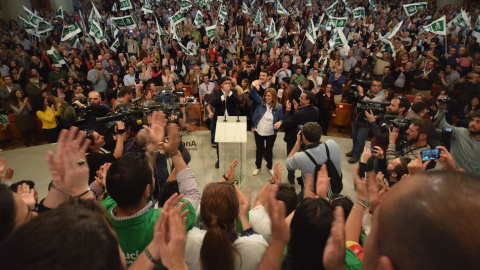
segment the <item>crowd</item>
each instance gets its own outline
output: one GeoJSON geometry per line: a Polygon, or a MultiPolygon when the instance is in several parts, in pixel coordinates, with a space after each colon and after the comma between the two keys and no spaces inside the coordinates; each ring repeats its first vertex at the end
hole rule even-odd
{"type": "Polygon", "coordinates": [[[475,214],[480,208],[478,175],[480,171],[480,49],[475,32],[480,10],[468,5],[436,7],[434,1],[409,16],[399,0],[389,2],[361,1],[227,1],[194,1],[186,8],[178,1],[152,2],[152,11],[146,12],[140,1],[131,2],[132,9],[119,10],[131,1],[74,2],[75,11],[70,14],[39,10],[35,13],[53,27],[43,35],[34,32],[24,23],[1,21],[0,58],[0,124],[19,130],[27,146],[39,144],[37,126],[40,122],[44,141],[56,144],[56,153],[48,152],[46,161],[52,180],[46,197],[39,200],[34,181],[15,181],[14,172],[0,157],[0,265],[5,269],[105,268],[110,269],[345,269],[476,269],[478,258],[474,251],[478,244],[475,214]],[[219,156],[215,138],[217,117],[246,116],[248,131],[254,134],[256,148],[254,176],[259,175],[264,158],[271,177],[252,202],[250,189],[242,191],[235,182],[236,159],[221,180],[212,178],[201,193],[189,164],[191,157],[181,141],[181,131],[189,131],[195,121],[204,121],[211,132],[211,143],[219,156]],[[351,107],[352,150],[345,154],[354,165],[353,179],[343,178],[340,147],[334,139],[324,140],[337,106],[351,107]],[[130,120],[118,121],[110,126],[92,120],[136,107],[147,107],[171,102],[175,105],[168,112],[154,111],[135,129],[130,120]],[[282,179],[282,165],[273,163],[273,150],[277,135],[282,133],[287,149],[286,166],[288,183],[282,179]],[[444,16],[449,23],[465,12],[463,23],[449,24],[443,37],[428,30],[428,24],[444,16]],[[137,26],[116,30],[112,17],[131,16],[137,26]],[[81,28],[77,42],[62,38],[65,27],[77,23],[81,28]],[[356,199],[342,195],[345,181],[354,181],[356,199]],[[95,24],[101,25],[104,41],[86,33],[95,24]],[[202,115],[191,115],[189,94],[195,98],[202,115]],[[343,28],[329,25],[329,18],[348,17],[343,28]],[[351,10],[364,6],[365,14],[354,19],[351,10]],[[87,117],[87,129],[75,127],[87,117]],[[173,25],[178,13],[184,20],[173,25]],[[371,148],[364,147],[371,133],[371,148]],[[50,53],[57,50],[63,62],[50,53]],[[301,170],[301,176],[295,179],[295,170],[301,170]],[[312,26],[316,37],[310,39],[312,26]]]}

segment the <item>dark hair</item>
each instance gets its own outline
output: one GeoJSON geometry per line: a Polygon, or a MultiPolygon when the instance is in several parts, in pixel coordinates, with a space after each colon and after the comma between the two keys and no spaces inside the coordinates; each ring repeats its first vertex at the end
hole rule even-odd
{"type": "Polygon", "coordinates": [[[168,181],[164,183],[160,190],[158,197],[158,203],[159,207],[163,207],[165,203],[172,195],[176,193],[180,193],[179,190],[178,182],[175,180],[173,181],[168,181]]]}
{"type": "Polygon", "coordinates": [[[35,222],[28,222],[19,227],[0,247],[0,265],[6,269],[61,269],[65,268],[80,269],[87,269],[93,265],[100,269],[124,269],[120,257],[117,238],[102,211],[94,201],[88,200],[73,199],[68,202],[35,218],[35,222]]]}
{"type": "Polygon", "coordinates": [[[373,86],[373,82],[377,82],[382,83],[382,80],[378,79],[380,78],[375,78],[372,80],[372,84],[373,86]]]}
{"type": "Polygon", "coordinates": [[[290,81],[290,77],[283,77],[282,79],[282,83],[283,82],[289,83],[290,81]]]}
{"type": "Polygon", "coordinates": [[[429,120],[423,119],[412,119],[412,124],[417,127],[418,127],[418,135],[425,134],[426,134],[428,139],[430,139],[434,133],[435,131],[435,127],[433,123],[429,120]]]}
{"type": "Polygon", "coordinates": [[[337,207],[335,206],[340,206],[343,208],[344,212],[345,219],[346,221],[350,213],[354,203],[353,203],[350,197],[341,195],[339,194],[333,194],[330,198],[330,202],[333,208],[337,207]]]}
{"type": "Polygon", "coordinates": [[[321,127],[318,123],[314,122],[309,122],[303,125],[303,135],[307,141],[308,140],[310,142],[315,143],[320,141],[322,132],[322,128],[321,127]]]}
{"type": "Polygon", "coordinates": [[[118,93],[118,97],[121,98],[129,94],[132,94],[133,92],[133,91],[132,87],[126,86],[122,86],[124,87],[121,87],[118,93]]]}
{"type": "Polygon", "coordinates": [[[45,98],[42,96],[37,96],[39,97],[35,97],[32,104],[33,110],[36,114],[37,111],[45,111],[45,103],[44,105],[45,98]]]}
{"type": "Polygon", "coordinates": [[[401,164],[394,167],[390,173],[396,173],[397,177],[396,175],[397,180],[399,180],[403,177],[402,176],[409,173],[407,165],[413,160],[409,158],[404,156],[402,156],[399,158],[401,164]]]}
{"type": "Polygon", "coordinates": [[[315,99],[315,95],[312,91],[306,90],[302,92],[305,94],[306,94],[306,99],[310,100],[309,101],[309,104],[312,105],[314,103],[315,99]]]}
{"type": "Polygon", "coordinates": [[[109,195],[114,199],[118,206],[123,208],[136,206],[140,203],[147,185],[150,185],[153,193],[153,186],[152,171],[145,153],[141,152],[128,152],[120,158],[114,161],[107,172],[106,183],[109,195]]]}
{"type": "Polygon", "coordinates": [[[222,77],[221,77],[218,83],[218,85],[222,85],[225,81],[231,81],[231,78],[228,76],[224,76],[222,77]]]}
{"type": "Polygon", "coordinates": [[[25,97],[25,96],[21,91],[14,89],[16,90],[14,90],[10,93],[10,97],[9,98],[10,104],[14,105],[14,106],[19,108],[20,107],[19,104],[18,99],[16,95],[17,91],[18,92],[22,93],[22,99],[21,97],[22,102],[24,101],[25,97]]]}
{"type": "Polygon", "coordinates": [[[325,246],[330,233],[331,226],[333,219],[333,209],[330,203],[321,198],[314,199],[310,198],[306,198],[297,208],[291,222],[290,228],[291,232],[291,238],[288,247],[288,252],[286,256],[286,263],[287,269],[324,269],[322,256],[318,255],[324,253],[325,246]]]}
{"type": "Polygon", "coordinates": [[[402,114],[404,115],[410,110],[411,104],[410,100],[405,97],[401,96],[397,97],[392,98],[400,101],[399,106],[399,108],[404,108],[404,110],[402,114]]]}
{"type": "Polygon", "coordinates": [[[268,77],[270,75],[270,71],[266,69],[261,69],[259,73],[266,73],[268,77]]]}
{"type": "Polygon", "coordinates": [[[239,203],[237,198],[235,189],[230,184],[217,182],[214,182],[207,185],[204,190],[202,196],[200,211],[201,216],[207,228],[200,251],[200,262],[203,270],[224,269],[234,269],[235,256],[234,255],[235,250],[232,244],[235,231],[235,221],[239,212],[239,203]]]}
{"type": "Polygon", "coordinates": [[[289,184],[279,184],[278,187],[278,193],[277,191],[276,199],[284,202],[286,206],[286,216],[290,215],[296,208],[299,202],[294,186],[289,184]]]}
{"type": "Polygon", "coordinates": [[[430,106],[425,102],[421,101],[423,102],[417,102],[413,104],[412,104],[411,108],[414,113],[418,114],[430,106]]]}
{"type": "Polygon", "coordinates": [[[31,180],[22,180],[20,181],[15,183],[10,186],[9,189],[13,192],[17,192],[17,187],[22,185],[23,184],[27,184],[30,188],[31,189],[35,188],[35,183],[31,180]]]}
{"type": "Polygon", "coordinates": [[[13,193],[10,191],[8,186],[4,184],[0,184],[0,215],[2,219],[0,223],[0,243],[9,236],[12,231],[13,231],[15,227],[16,207],[15,199],[13,193]]]}

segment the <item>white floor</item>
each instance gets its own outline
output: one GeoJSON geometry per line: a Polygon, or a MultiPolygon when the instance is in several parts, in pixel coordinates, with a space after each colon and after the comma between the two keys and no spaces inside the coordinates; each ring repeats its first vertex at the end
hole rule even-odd
{"type": "MultiPolygon", "coordinates": [[[[46,196],[48,184],[51,180],[50,174],[46,166],[45,157],[48,150],[55,151],[55,145],[42,145],[34,147],[5,151],[2,156],[7,159],[7,167],[12,167],[15,171],[13,182],[27,179],[35,181],[40,200],[46,196]]],[[[184,135],[183,139],[191,153],[192,159],[189,165],[192,169],[197,180],[200,190],[209,182],[221,180],[224,173],[221,169],[215,169],[214,165],[216,161],[216,149],[211,147],[210,140],[210,131],[199,131],[190,134],[184,135]]],[[[258,176],[253,176],[252,173],[255,167],[255,146],[253,134],[248,133],[248,138],[246,156],[247,154],[246,175],[242,189],[246,195],[247,188],[252,188],[252,200],[270,177],[270,175],[266,168],[266,164],[264,161],[262,169],[258,176]]],[[[356,194],[353,188],[352,170],[354,166],[347,162],[347,157],[343,154],[351,150],[352,144],[352,139],[323,136],[323,140],[333,139],[338,143],[342,152],[342,167],[344,187],[342,194],[355,198],[356,194]]],[[[285,165],[286,157],[286,145],[283,139],[284,133],[278,133],[273,152],[273,163],[279,161],[283,164],[282,178],[282,182],[287,183],[287,173],[285,165]]],[[[297,171],[297,176],[300,176],[300,171],[297,171]]],[[[224,161],[229,164],[232,161],[224,161]]]]}

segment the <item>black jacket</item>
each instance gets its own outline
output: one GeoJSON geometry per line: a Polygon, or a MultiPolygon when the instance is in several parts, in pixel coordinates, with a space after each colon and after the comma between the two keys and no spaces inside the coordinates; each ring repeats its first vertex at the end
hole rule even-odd
{"type": "MultiPolygon", "coordinates": [[[[213,91],[211,99],[211,104],[215,109],[213,120],[216,125],[217,117],[226,115],[225,114],[225,101],[222,101],[222,99],[223,93],[221,89],[218,89],[213,91]]],[[[228,97],[227,96],[226,104],[227,108],[226,108],[229,116],[237,116],[238,112],[237,109],[237,105],[239,101],[238,97],[238,93],[233,88],[232,95],[228,97]]]]}
{"type": "Polygon", "coordinates": [[[293,142],[296,141],[296,137],[298,132],[298,126],[303,125],[308,122],[317,122],[319,114],[318,109],[312,105],[300,108],[297,112],[291,113],[291,111],[286,111],[284,116],[284,120],[282,126],[284,127],[285,133],[284,141],[289,141],[293,142]]]}

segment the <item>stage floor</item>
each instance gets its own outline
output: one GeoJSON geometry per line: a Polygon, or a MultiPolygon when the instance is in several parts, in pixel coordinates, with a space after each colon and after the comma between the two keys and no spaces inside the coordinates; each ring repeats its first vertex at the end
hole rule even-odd
{"type": "MultiPolygon", "coordinates": [[[[13,182],[24,180],[33,180],[36,184],[36,188],[39,194],[39,199],[44,198],[48,192],[47,188],[50,181],[51,177],[46,165],[45,158],[48,150],[55,151],[55,145],[42,145],[38,146],[4,151],[2,156],[7,160],[7,167],[12,167],[15,171],[13,182]]],[[[194,173],[199,187],[202,192],[205,185],[213,181],[218,181],[223,177],[223,172],[219,169],[215,169],[216,155],[216,149],[211,146],[210,141],[210,131],[197,131],[190,134],[183,134],[183,140],[190,152],[192,158],[189,165],[194,173]]],[[[242,189],[245,194],[248,188],[252,188],[252,203],[258,192],[270,177],[264,160],[261,172],[255,177],[252,173],[255,168],[255,146],[253,133],[248,132],[246,175],[242,189]]],[[[352,176],[353,166],[347,162],[348,158],[344,154],[352,149],[352,139],[345,138],[322,136],[324,141],[331,139],[337,142],[341,150],[341,156],[344,188],[342,194],[349,196],[354,200],[356,197],[356,193],[353,188],[353,180],[352,176]]],[[[284,134],[279,132],[276,139],[273,151],[273,162],[281,161],[283,167],[282,178],[282,183],[288,183],[287,176],[287,172],[285,164],[287,155],[286,150],[286,144],[283,140],[284,134]]],[[[300,176],[300,171],[296,171],[296,176],[300,176]]],[[[366,145],[368,148],[371,143],[367,141],[366,145]]],[[[296,184],[297,192],[301,188],[296,184]]]]}

